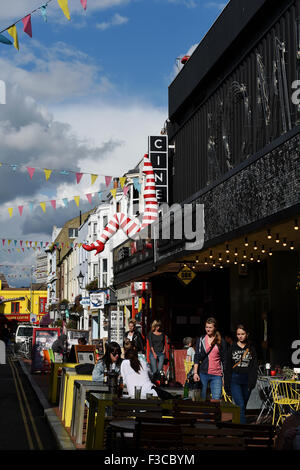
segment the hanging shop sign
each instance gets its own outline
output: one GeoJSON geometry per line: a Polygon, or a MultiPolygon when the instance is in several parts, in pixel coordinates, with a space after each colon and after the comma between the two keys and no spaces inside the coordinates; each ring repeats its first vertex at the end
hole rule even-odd
{"type": "Polygon", "coordinates": [[[196,274],[187,266],[181,269],[177,275],[178,278],[186,285],[188,285],[196,276],[196,274]]]}
{"type": "Polygon", "coordinates": [[[160,135],[158,136],[148,136],[148,153],[153,169],[155,177],[156,193],[158,203],[168,203],[168,135],[160,135]]]}
{"type": "Polygon", "coordinates": [[[105,292],[101,292],[97,293],[91,293],[90,296],[90,305],[92,309],[103,309],[106,298],[105,292]]]}
{"type": "Polygon", "coordinates": [[[109,325],[108,338],[109,342],[113,341],[118,343],[122,348],[123,346],[123,340],[125,331],[124,326],[124,315],[122,311],[120,310],[110,311],[109,321],[109,325]]]}

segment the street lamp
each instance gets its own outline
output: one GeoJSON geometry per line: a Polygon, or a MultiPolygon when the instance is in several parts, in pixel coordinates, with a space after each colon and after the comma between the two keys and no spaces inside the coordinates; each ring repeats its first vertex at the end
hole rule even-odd
{"type": "Polygon", "coordinates": [[[77,277],[78,283],[80,288],[84,287],[83,286],[84,275],[83,275],[81,271],[80,271],[79,275],[77,277]]]}

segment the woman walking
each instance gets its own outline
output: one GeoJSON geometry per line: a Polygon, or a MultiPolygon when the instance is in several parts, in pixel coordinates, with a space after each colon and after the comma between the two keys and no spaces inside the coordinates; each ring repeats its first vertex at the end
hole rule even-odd
{"type": "Polygon", "coordinates": [[[124,340],[128,339],[134,344],[137,349],[138,352],[143,354],[144,352],[144,344],[143,339],[141,334],[136,328],[136,320],[132,318],[131,318],[128,323],[129,329],[125,332],[124,336],[124,340]]]}
{"type": "Polygon", "coordinates": [[[207,335],[197,338],[195,351],[194,364],[194,381],[198,383],[201,379],[202,389],[202,397],[205,401],[208,383],[209,383],[213,400],[220,400],[222,396],[223,375],[226,368],[226,345],[225,341],[217,330],[217,324],[216,319],[211,317],[206,320],[205,329],[207,335]]]}
{"type": "Polygon", "coordinates": [[[227,367],[225,375],[225,392],[231,395],[236,405],[240,407],[240,423],[246,423],[245,411],[251,392],[256,385],[258,365],[256,352],[253,346],[249,342],[248,338],[249,334],[245,326],[241,324],[236,327],[236,335],[237,339],[229,348],[227,356],[227,367]]]}
{"type": "Polygon", "coordinates": [[[158,372],[162,370],[164,362],[166,350],[166,341],[165,334],[161,330],[161,321],[154,320],[151,326],[151,330],[148,336],[148,339],[150,351],[149,357],[151,366],[151,370],[153,375],[158,372]]]}

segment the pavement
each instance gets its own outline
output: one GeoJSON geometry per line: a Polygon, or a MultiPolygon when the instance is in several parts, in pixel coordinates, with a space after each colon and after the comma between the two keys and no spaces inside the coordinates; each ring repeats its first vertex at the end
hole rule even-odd
{"type": "Polygon", "coordinates": [[[66,429],[63,425],[59,417],[58,408],[57,406],[51,404],[48,399],[49,384],[50,374],[46,373],[32,374],[30,373],[31,361],[24,359],[19,359],[20,366],[27,377],[42,407],[43,407],[45,416],[54,436],[58,446],[59,450],[78,450],[66,429]]]}

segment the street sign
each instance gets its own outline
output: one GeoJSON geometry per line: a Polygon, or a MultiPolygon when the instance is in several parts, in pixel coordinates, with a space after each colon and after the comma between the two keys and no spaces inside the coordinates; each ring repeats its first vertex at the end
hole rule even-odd
{"type": "Polygon", "coordinates": [[[105,292],[100,292],[98,293],[91,293],[90,296],[90,304],[91,308],[96,309],[94,308],[102,309],[104,308],[105,296],[105,292]]]}
{"type": "Polygon", "coordinates": [[[188,266],[184,266],[177,274],[177,277],[186,285],[188,285],[196,276],[195,272],[191,270],[188,266]]]}
{"type": "Polygon", "coordinates": [[[84,307],[89,307],[90,305],[90,297],[82,297],[81,301],[80,299],[80,304],[84,307]]]}

